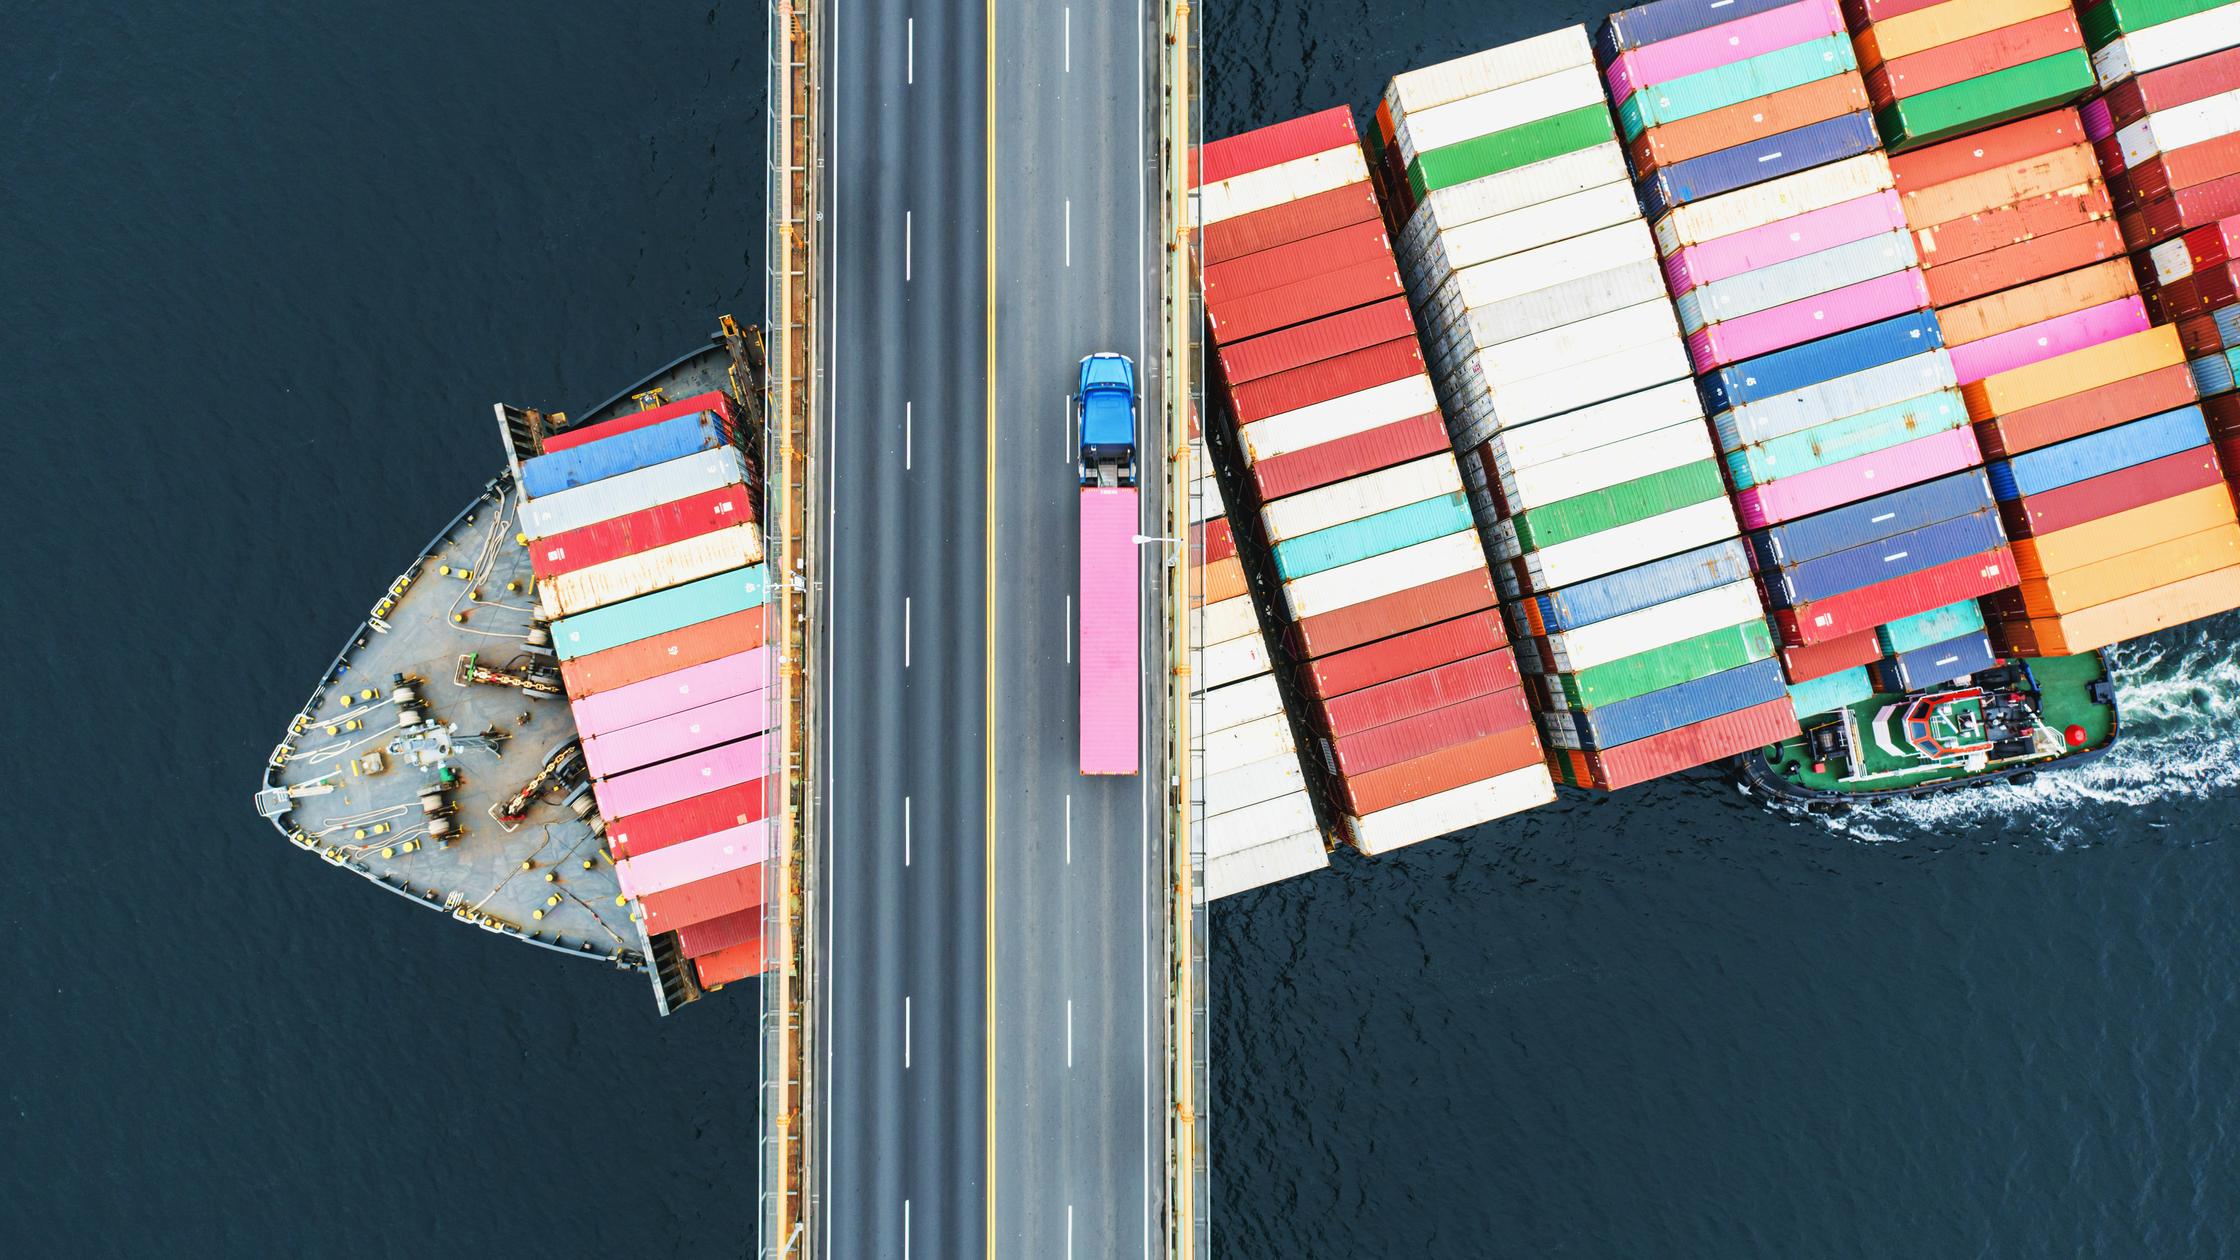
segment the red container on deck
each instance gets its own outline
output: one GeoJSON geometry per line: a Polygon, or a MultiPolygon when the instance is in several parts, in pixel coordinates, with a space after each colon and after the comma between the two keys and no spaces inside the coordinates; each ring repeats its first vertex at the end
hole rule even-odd
{"type": "Polygon", "coordinates": [[[533,573],[540,578],[549,578],[724,529],[755,522],[753,499],[745,487],[732,485],[534,540],[529,545],[533,573]]]}
{"type": "Polygon", "coordinates": [[[680,948],[687,958],[697,958],[760,940],[763,918],[762,908],[758,906],[715,919],[681,928],[676,932],[680,948]]]}
{"type": "Polygon", "coordinates": [[[1238,424],[1247,424],[1297,409],[1424,373],[1425,365],[1420,346],[1413,332],[1399,338],[1231,388],[1232,407],[1238,424]]]}
{"type": "Polygon", "coordinates": [[[762,820],[767,816],[769,786],[768,779],[756,779],[609,821],[607,838],[616,857],[638,856],[716,832],[762,820]]]}
{"type": "Polygon", "coordinates": [[[2138,209],[2127,214],[2119,211],[2118,220],[2128,244],[2137,250],[2194,227],[2204,226],[2240,213],[2240,173],[2174,190],[2166,196],[2143,203],[2138,209]]]}
{"type": "Polygon", "coordinates": [[[1878,22],[1929,7],[1945,0],[1842,0],[1841,7],[1851,31],[1862,31],[1869,23],[1878,22]]]}
{"type": "Polygon", "coordinates": [[[1225,518],[1218,517],[1192,528],[1199,532],[1203,547],[1202,563],[1209,564],[1236,555],[1236,546],[1231,525],[1225,518]]]}
{"type": "Polygon", "coordinates": [[[1992,69],[2014,67],[2084,46],[2075,17],[2070,11],[2049,14],[1892,59],[1874,67],[1864,78],[1868,93],[1877,107],[1886,107],[1899,98],[1912,97],[1985,74],[1992,69]]]}
{"type": "Polygon", "coordinates": [[[2164,319],[2171,320],[2204,315],[2240,299],[2240,263],[2228,261],[2214,266],[2198,267],[2189,275],[2153,290],[2153,301],[2164,319]]]}
{"type": "Polygon", "coordinates": [[[2223,478],[2213,447],[2205,445],[2001,505],[2002,518],[2010,537],[2032,537],[2051,533],[2218,483],[2223,478]]]}
{"type": "Polygon", "coordinates": [[[1357,136],[1350,109],[1343,106],[1334,107],[1207,143],[1194,152],[1190,181],[1193,186],[1220,182],[1233,177],[1357,143],[1357,136]]]}
{"type": "Polygon", "coordinates": [[[2013,165],[2088,141],[2088,137],[2074,108],[2062,108],[1927,146],[1889,159],[1895,188],[1904,196],[1972,174],[2013,165]]]}
{"type": "Polygon", "coordinates": [[[1331,271],[1265,291],[1208,310],[1208,321],[1216,342],[1225,343],[1248,338],[1400,294],[1403,290],[1397,269],[1389,253],[1380,258],[1331,271]]]}
{"type": "Polygon", "coordinates": [[[1853,591],[1773,612],[1773,621],[1784,643],[1795,645],[1815,644],[1868,630],[1894,620],[2014,585],[2018,578],[2011,552],[2003,545],[1985,554],[1964,557],[1920,572],[1884,581],[1853,591]]]}
{"type": "Polygon", "coordinates": [[[1409,717],[1518,687],[1521,683],[1512,653],[1498,649],[1367,687],[1327,701],[1314,714],[1320,728],[1331,735],[1343,737],[1400,721],[1409,717]]]}
{"type": "Polygon", "coordinates": [[[1339,796],[1349,816],[1356,817],[1494,777],[1536,763],[1543,757],[1536,729],[1530,722],[1363,774],[1338,779],[1339,796]]]}
{"type": "Polygon", "coordinates": [[[2196,389],[2188,367],[2180,363],[1982,421],[1974,427],[1978,441],[1986,457],[2011,456],[2107,428],[2134,419],[2193,403],[2196,389]]]}
{"type": "Polygon", "coordinates": [[[640,640],[560,662],[565,689],[572,698],[580,698],[762,646],[765,640],[766,608],[750,608],[670,633],[640,640]]]}
{"type": "Polygon", "coordinates": [[[644,925],[649,935],[656,935],[718,918],[762,904],[763,864],[757,864],[644,896],[639,900],[645,914],[644,925]]]}
{"type": "Polygon", "coordinates": [[[1296,656],[1311,659],[1495,606],[1496,598],[1490,573],[1476,568],[1420,586],[1295,622],[1286,629],[1286,641],[1296,656]]]}
{"type": "Polygon", "coordinates": [[[1381,221],[1372,221],[1348,226],[1205,267],[1201,279],[1207,309],[1219,312],[1233,302],[1348,267],[1392,258],[1392,250],[1381,221]]]}
{"type": "Polygon", "coordinates": [[[1881,650],[1875,631],[1871,629],[1809,646],[1781,646],[1778,650],[1782,661],[1784,676],[1792,684],[1802,683],[1848,669],[1866,665],[1880,659],[1881,650]]]}
{"type": "Polygon", "coordinates": [[[1531,724],[1532,719],[1523,689],[1513,689],[1477,697],[1328,741],[1328,749],[1340,775],[1349,777],[1386,767],[1484,736],[1531,724]]]}
{"type": "Polygon", "coordinates": [[[2113,205],[2105,185],[2096,183],[2084,188],[2050,196],[2028,197],[2019,203],[1994,208],[1917,231],[1923,269],[1941,269],[2053,233],[2105,221],[2111,238],[2114,234],[2113,205]]]}
{"type": "Polygon", "coordinates": [[[1219,350],[1219,362],[1231,388],[1400,338],[1417,335],[1405,298],[1394,298],[1265,336],[1227,345],[1219,350]]]}
{"type": "Polygon", "coordinates": [[[1267,502],[1402,463],[1452,447],[1441,414],[1434,411],[1311,447],[1258,461],[1251,466],[1251,478],[1263,502],[1267,502]]]}
{"type": "Polygon", "coordinates": [[[2149,113],[2162,111],[2240,87],[2240,48],[2221,51],[2125,79],[2100,98],[2117,130],[2138,121],[2149,113]]]}
{"type": "Polygon", "coordinates": [[[2142,201],[2167,196],[2176,189],[2197,185],[2240,171],[2240,133],[2234,133],[2159,154],[2145,163],[2127,169],[2121,176],[2133,195],[2142,201]]]}
{"type": "Polygon", "coordinates": [[[1956,304],[2024,283],[2083,267],[2124,253],[2124,242],[2114,223],[2104,220],[2089,221],[1957,262],[1928,269],[1924,274],[1931,302],[1938,307],[1956,304]]]}
{"type": "Polygon", "coordinates": [[[1300,687],[1310,696],[1327,704],[1356,692],[1506,646],[1508,640],[1498,611],[1487,609],[1321,658],[1299,668],[1300,687]]]}
{"type": "Polygon", "coordinates": [[[2213,319],[2205,316],[2195,316],[2178,320],[2175,325],[2178,330],[2181,344],[2190,358],[2224,353],[2221,337],[2213,319]]]}
{"type": "Polygon", "coordinates": [[[1606,750],[1582,754],[1595,786],[1615,790],[1767,746],[1796,735],[1799,729],[1792,703],[1785,697],[1606,750]]]}
{"type": "Polygon", "coordinates": [[[702,988],[712,988],[760,974],[765,965],[762,955],[761,941],[759,934],[754,940],[692,960],[702,988]]]}
{"type": "Polygon", "coordinates": [[[541,444],[544,453],[569,449],[619,434],[644,428],[673,418],[709,411],[716,412],[723,433],[734,440],[738,434],[729,397],[719,390],[672,402],[592,425],[568,429],[546,437],[541,444]]]}
{"type": "Polygon", "coordinates": [[[1357,223],[1381,221],[1378,203],[1370,183],[1365,180],[1204,226],[1200,232],[1202,264],[1209,266],[1357,223]]]}

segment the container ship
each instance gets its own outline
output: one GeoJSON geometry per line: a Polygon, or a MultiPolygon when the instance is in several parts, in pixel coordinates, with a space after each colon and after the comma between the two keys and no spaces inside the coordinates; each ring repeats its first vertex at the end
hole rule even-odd
{"type": "Polygon", "coordinates": [[[397,895],[490,933],[648,974],[662,1012],[762,970],[762,878],[772,783],[764,733],[771,729],[760,491],[750,453],[759,449],[760,342],[727,319],[710,341],[577,418],[505,406],[495,409],[507,464],[376,597],[270,755],[254,803],[288,841],[397,895]]]}
{"type": "MultiPolygon", "coordinates": [[[[2240,393],[2240,5],[2181,0],[1663,0],[1397,76],[1363,125],[1343,106],[1204,145],[1196,174],[1214,487],[1207,491],[1205,657],[1263,660],[1289,723],[1208,824],[1281,807],[1292,831],[1310,806],[1324,842],[1372,854],[1534,808],[1564,787],[1612,792],[1698,766],[1722,769],[1754,791],[1824,807],[2030,777],[2097,757],[2121,734],[2106,646],[2240,606],[2240,393]]],[[[1326,861],[1296,840],[1251,873],[1263,883],[1326,861]]]]}

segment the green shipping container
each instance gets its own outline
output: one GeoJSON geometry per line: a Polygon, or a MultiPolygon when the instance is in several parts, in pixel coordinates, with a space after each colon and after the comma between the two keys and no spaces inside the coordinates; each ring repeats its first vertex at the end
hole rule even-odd
{"type": "Polygon", "coordinates": [[[1650,128],[1820,80],[1857,68],[1856,56],[1848,34],[1839,33],[1639,89],[1619,105],[1619,119],[1628,142],[1650,128]]]}
{"type": "Polygon", "coordinates": [[[2089,48],[2097,51],[2121,36],[2183,17],[2224,6],[2234,0],[2102,0],[2097,5],[2079,6],[2080,30],[2089,48]]]}
{"type": "Polygon", "coordinates": [[[1769,658],[1775,652],[1771,632],[1765,620],[1758,618],[1571,674],[1548,675],[1550,695],[1569,710],[1584,711],[1630,699],[1769,658]]]}
{"type": "Polygon", "coordinates": [[[1724,495],[1726,490],[1716,461],[1708,459],[1666,470],[1521,513],[1512,518],[1520,550],[1534,551],[1643,520],[1724,495]]]}
{"type": "Polygon", "coordinates": [[[1900,619],[1878,628],[1876,636],[1884,655],[1899,655],[1985,629],[1985,623],[1979,603],[1972,598],[1900,619]]]}
{"type": "Polygon", "coordinates": [[[1896,153],[2067,103],[2096,85],[2091,59],[2083,49],[2071,49],[2053,56],[2015,66],[1896,101],[1876,111],[1877,126],[1890,152],[1896,153]]]}
{"type": "Polygon", "coordinates": [[[1473,528],[1473,521],[1465,492],[1455,492],[1339,524],[1278,543],[1272,550],[1279,577],[1288,581],[1473,528]]]}
{"type": "Polygon", "coordinates": [[[1616,137],[1606,104],[1597,103],[1422,153],[1408,166],[1407,177],[1418,199],[1438,190],[1588,148],[1616,137]]]}
{"type": "Polygon", "coordinates": [[[766,570],[759,564],[709,577],[565,618],[552,624],[556,655],[564,660],[662,634],[762,605],[765,597],[766,570]]]}
{"type": "Polygon", "coordinates": [[[1744,447],[1725,456],[1728,472],[1737,490],[1800,474],[1909,441],[1964,426],[1969,420],[1958,390],[1945,389],[1744,447]]]}

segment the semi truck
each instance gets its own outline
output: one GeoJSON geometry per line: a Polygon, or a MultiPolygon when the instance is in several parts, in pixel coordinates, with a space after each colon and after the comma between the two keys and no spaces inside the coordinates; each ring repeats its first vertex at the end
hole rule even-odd
{"type": "Polygon", "coordinates": [[[1081,359],[1074,408],[1078,439],[1079,526],[1078,605],[1079,770],[1084,775],[1133,775],[1138,773],[1140,753],[1140,604],[1137,463],[1138,410],[1134,366],[1125,355],[1104,351],[1081,359]]]}

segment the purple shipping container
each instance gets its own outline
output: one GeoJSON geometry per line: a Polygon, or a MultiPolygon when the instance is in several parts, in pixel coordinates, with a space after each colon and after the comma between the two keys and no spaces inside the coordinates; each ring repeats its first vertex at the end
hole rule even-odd
{"type": "Polygon", "coordinates": [[[1878,149],[1881,141],[1871,112],[1861,110],[1658,168],[1638,185],[1644,213],[1652,223],[1676,207],[1878,149]]]}
{"type": "Polygon", "coordinates": [[[1973,431],[1965,426],[1737,492],[1733,499],[1744,529],[1758,529],[1982,464],[1982,455],[1973,431]]]}
{"type": "Polygon", "coordinates": [[[1619,53],[1735,21],[1788,5],[1793,0],[1657,0],[1613,13],[1596,32],[1597,57],[1606,62],[1615,58],[1619,53]]]}
{"type": "Polygon", "coordinates": [[[1799,603],[1830,598],[1880,582],[1917,573],[1966,556],[1981,554],[2007,542],[1997,512],[1983,511],[1925,525],[1857,547],[1761,574],[1761,585],[1770,608],[1789,608],[1799,603]]]}
{"type": "Polygon", "coordinates": [[[1761,570],[1795,565],[1886,538],[1909,529],[1977,512],[1996,511],[1996,502],[1986,473],[1970,470],[1911,486],[1755,532],[1745,537],[1755,563],[1761,570]]]}
{"type": "Polygon", "coordinates": [[[1984,632],[1974,631],[1945,642],[1928,645],[1876,663],[1875,672],[1878,685],[1889,692],[1902,692],[1925,688],[1953,681],[1996,664],[1998,658],[1984,632]]]}
{"type": "Polygon", "coordinates": [[[1928,307],[1928,295],[1921,271],[1910,269],[1703,328],[1687,338],[1688,352],[1699,374],[1709,374],[1719,368],[1928,307]]]}
{"type": "Polygon", "coordinates": [[[1581,748],[1588,750],[1612,748],[1771,701],[1787,694],[1778,658],[1770,658],[1651,692],[1630,699],[1584,711],[1550,710],[1542,720],[1557,731],[1567,727],[1581,748]]]}

